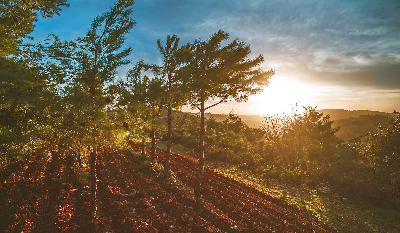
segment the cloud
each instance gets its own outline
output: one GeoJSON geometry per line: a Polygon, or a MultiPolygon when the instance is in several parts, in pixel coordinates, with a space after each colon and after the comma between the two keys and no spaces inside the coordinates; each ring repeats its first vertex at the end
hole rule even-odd
{"type": "MultiPolygon", "coordinates": [[[[284,76],[315,86],[339,86],[354,90],[361,88],[367,90],[396,90],[400,88],[400,5],[398,0],[377,1],[373,0],[300,0],[254,0],[250,1],[242,0],[141,0],[135,1],[133,17],[137,23],[129,35],[126,43],[135,49],[129,59],[134,63],[141,58],[150,63],[160,63],[160,57],[156,44],[157,39],[164,41],[167,35],[177,34],[181,39],[181,44],[192,42],[196,39],[206,39],[220,29],[229,33],[232,39],[236,38],[250,43],[253,55],[264,54],[264,69],[275,68],[277,77],[284,76]]],[[[64,35],[66,40],[84,35],[94,16],[105,12],[114,4],[115,0],[104,0],[93,2],[95,0],[70,0],[71,7],[65,9],[60,16],[38,21],[39,34],[54,32],[58,35],[64,35]]],[[[355,90],[356,94],[338,98],[342,101],[349,98],[356,99],[357,94],[363,95],[355,90]]]]}

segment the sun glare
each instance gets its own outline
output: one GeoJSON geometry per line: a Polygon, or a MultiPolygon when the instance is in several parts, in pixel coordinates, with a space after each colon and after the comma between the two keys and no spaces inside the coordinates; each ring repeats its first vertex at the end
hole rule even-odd
{"type": "Polygon", "coordinates": [[[315,94],[315,88],[293,80],[286,77],[278,77],[272,79],[270,85],[264,89],[262,93],[256,96],[254,96],[253,101],[257,101],[260,108],[260,112],[270,115],[275,114],[290,113],[294,109],[301,106],[305,106],[310,105],[315,94]]]}

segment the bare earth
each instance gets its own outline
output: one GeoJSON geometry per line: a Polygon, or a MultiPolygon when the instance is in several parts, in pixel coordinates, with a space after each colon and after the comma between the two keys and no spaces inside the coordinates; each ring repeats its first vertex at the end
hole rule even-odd
{"type": "MultiPolygon", "coordinates": [[[[196,172],[195,163],[189,156],[173,154],[171,160],[172,178],[168,181],[140,167],[141,162],[133,155],[119,151],[105,151],[99,156],[98,169],[98,204],[98,219],[93,220],[90,205],[90,190],[83,172],[79,174],[81,168],[71,169],[73,162],[64,155],[52,156],[49,160],[46,156],[34,155],[30,162],[10,165],[2,171],[0,194],[1,221],[0,230],[4,232],[131,232],[336,232],[321,223],[310,214],[233,180],[206,169],[202,190],[204,206],[196,207],[193,192],[193,186],[196,172]]],[[[165,158],[165,152],[157,150],[157,158],[161,163],[165,158]]],[[[133,148],[139,150],[137,146],[130,144],[133,148]]]]}

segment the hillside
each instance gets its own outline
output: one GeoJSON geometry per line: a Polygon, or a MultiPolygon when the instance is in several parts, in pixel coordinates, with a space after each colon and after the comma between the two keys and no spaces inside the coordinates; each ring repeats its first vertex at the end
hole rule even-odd
{"type": "Polygon", "coordinates": [[[331,118],[334,122],[331,127],[340,127],[339,131],[336,134],[339,138],[347,142],[349,140],[365,136],[368,132],[375,132],[378,128],[379,125],[385,126],[393,122],[394,118],[396,115],[392,113],[386,113],[377,111],[361,110],[355,110],[353,111],[341,109],[324,109],[317,111],[326,115],[330,114],[331,118]]]}
{"type": "Polygon", "coordinates": [[[330,115],[330,119],[335,121],[338,120],[353,117],[358,117],[362,115],[379,115],[390,116],[394,116],[394,114],[390,113],[381,112],[377,111],[363,110],[355,110],[335,109],[323,109],[321,110],[316,110],[319,112],[324,114],[325,116],[329,114],[330,115]]]}
{"type": "MultiPolygon", "coordinates": [[[[250,127],[255,128],[259,128],[263,123],[265,119],[263,116],[257,115],[238,115],[244,123],[250,127]]],[[[207,119],[212,115],[215,119],[217,121],[221,122],[228,118],[228,114],[216,114],[206,113],[205,116],[207,119]]]]}
{"type": "Polygon", "coordinates": [[[365,136],[370,132],[376,132],[379,126],[385,126],[392,123],[395,119],[389,115],[361,115],[357,117],[351,117],[343,119],[335,120],[331,127],[340,127],[339,131],[336,134],[339,138],[345,141],[349,141],[349,140],[365,136]]]}
{"type": "MultiPolygon", "coordinates": [[[[196,206],[193,194],[193,187],[196,171],[195,162],[185,155],[173,154],[171,162],[172,179],[168,181],[162,178],[161,174],[155,167],[151,168],[146,158],[137,153],[140,147],[131,143],[136,152],[124,151],[105,151],[99,157],[98,168],[98,218],[92,221],[89,203],[89,190],[86,178],[81,176],[78,168],[71,169],[71,157],[53,153],[49,159],[45,156],[35,156],[27,163],[13,164],[14,171],[8,174],[2,182],[0,188],[1,199],[0,206],[2,210],[1,217],[0,231],[11,232],[154,232],[314,232],[333,232],[332,228],[325,226],[309,213],[287,204],[280,200],[267,195],[234,180],[207,169],[204,175],[203,191],[203,207],[196,206]]],[[[157,150],[157,158],[161,163],[165,158],[165,151],[157,150]]]]}
{"type": "MultiPolygon", "coordinates": [[[[331,120],[335,121],[348,118],[356,118],[360,116],[368,115],[372,115],[387,116],[392,118],[395,117],[395,114],[376,111],[366,110],[355,110],[335,109],[322,109],[316,111],[321,113],[325,116],[329,114],[331,120]]],[[[245,123],[250,127],[259,128],[263,123],[265,119],[264,116],[258,115],[236,115],[245,123]]],[[[228,114],[218,114],[206,113],[204,117],[208,118],[212,115],[217,121],[221,122],[225,120],[228,116],[228,114]]]]}

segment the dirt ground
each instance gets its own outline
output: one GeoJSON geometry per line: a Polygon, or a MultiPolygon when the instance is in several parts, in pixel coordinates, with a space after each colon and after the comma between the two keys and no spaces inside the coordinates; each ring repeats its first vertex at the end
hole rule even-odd
{"type": "MultiPolygon", "coordinates": [[[[93,220],[93,210],[90,206],[90,188],[88,184],[88,172],[75,165],[71,156],[54,153],[50,156],[38,154],[32,156],[30,161],[11,164],[1,171],[0,204],[0,231],[5,232],[165,232],[334,232],[334,230],[322,224],[310,214],[233,180],[206,169],[202,185],[203,206],[198,207],[194,199],[193,188],[196,171],[195,162],[189,156],[173,154],[171,160],[172,177],[167,180],[134,153],[127,151],[104,151],[98,158],[98,218],[93,220]]],[[[161,163],[165,160],[165,151],[157,150],[157,160],[161,163]]],[[[135,151],[140,149],[132,144],[135,151]]]]}

